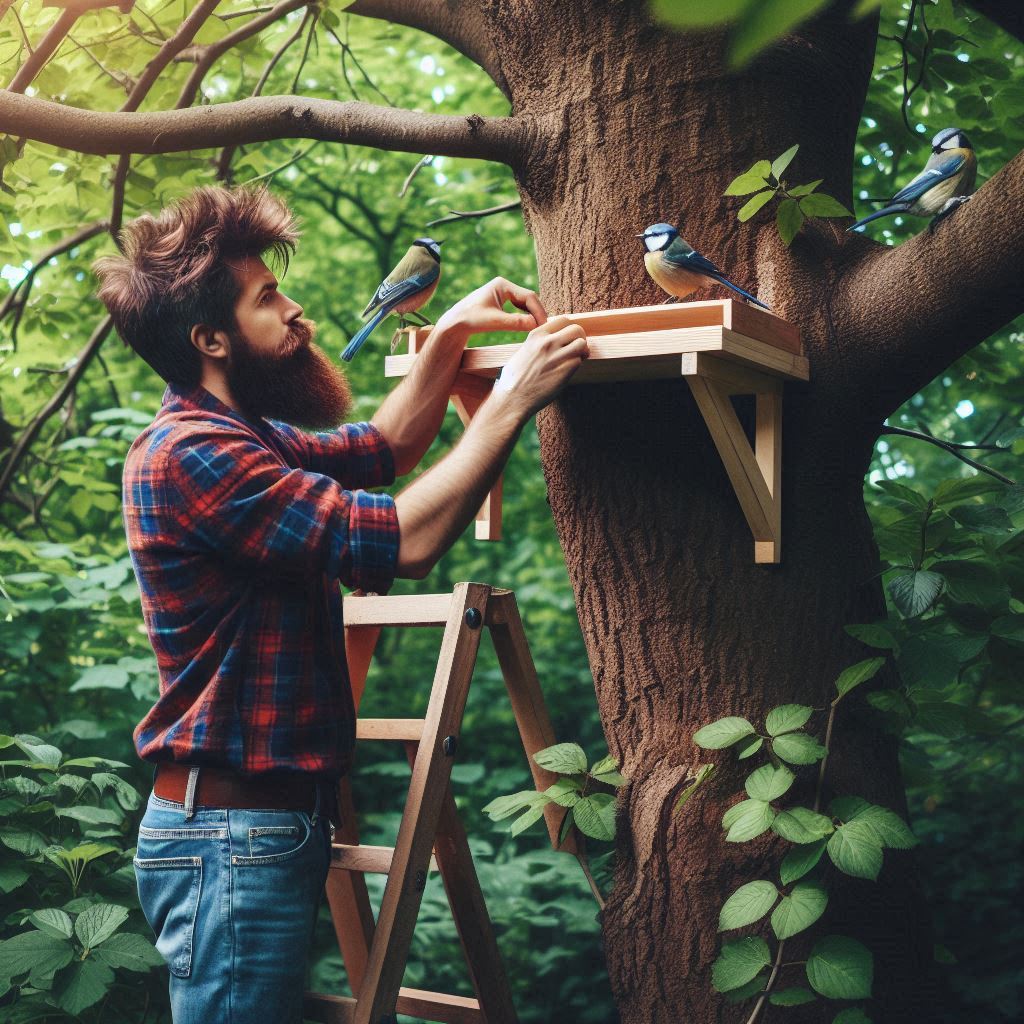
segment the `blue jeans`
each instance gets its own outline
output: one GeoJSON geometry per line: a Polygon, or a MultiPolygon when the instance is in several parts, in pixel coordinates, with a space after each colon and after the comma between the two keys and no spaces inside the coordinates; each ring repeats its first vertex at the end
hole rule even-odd
{"type": "Polygon", "coordinates": [[[330,823],[317,802],[313,812],[190,807],[151,794],[140,826],[135,869],[140,903],[170,971],[169,993],[174,1024],[297,1024],[301,1020],[308,951],[330,861],[330,823]]]}

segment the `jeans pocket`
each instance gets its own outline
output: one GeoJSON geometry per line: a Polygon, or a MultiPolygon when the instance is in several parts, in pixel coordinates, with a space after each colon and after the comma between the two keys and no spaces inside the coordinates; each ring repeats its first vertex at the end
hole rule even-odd
{"type": "Polygon", "coordinates": [[[232,856],[232,863],[237,866],[254,866],[284,862],[300,855],[309,843],[312,833],[312,827],[309,815],[302,812],[254,812],[246,831],[249,856],[232,856]]]}
{"type": "Polygon", "coordinates": [[[179,977],[188,977],[191,971],[192,951],[202,885],[202,857],[183,856],[159,858],[135,858],[133,862],[135,870],[140,904],[144,914],[156,936],[156,947],[165,960],[171,973],[179,977]]]}

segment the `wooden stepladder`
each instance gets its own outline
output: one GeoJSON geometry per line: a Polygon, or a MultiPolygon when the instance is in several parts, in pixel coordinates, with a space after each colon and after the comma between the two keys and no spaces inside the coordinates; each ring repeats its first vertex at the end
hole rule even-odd
{"type": "MultiPolygon", "coordinates": [[[[349,777],[342,778],[338,793],[342,821],[335,835],[326,890],[340,950],[355,998],[307,992],[304,1009],[305,1017],[330,1024],[392,1024],[396,1012],[450,1024],[513,1024],[517,1019],[508,982],[450,786],[451,769],[458,749],[461,723],[483,627],[489,630],[508,690],[512,709],[537,787],[546,789],[558,776],[535,764],[530,755],[555,741],[513,593],[481,584],[461,583],[448,595],[344,598],[347,655],[355,705],[358,711],[372,654],[383,626],[445,627],[426,718],[357,720],[357,739],[402,741],[413,772],[395,848],[360,846],[349,777]],[[401,987],[401,983],[428,873],[434,867],[440,872],[475,990],[475,998],[401,987]],[[369,871],[388,874],[385,890],[375,923],[364,876],[369,871]]],[[[560,808],[552,802],[546,810],[546,823],[553,846],[566,852],[577,852],[572,833],[559,845],[560,808]]]]}

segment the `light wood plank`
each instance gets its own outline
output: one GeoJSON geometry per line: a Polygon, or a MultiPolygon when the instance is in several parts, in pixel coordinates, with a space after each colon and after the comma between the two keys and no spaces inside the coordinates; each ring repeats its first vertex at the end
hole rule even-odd
{"type": "MultiPolygon", "coordinates": [[[[630,378],[631,373],[648,375],[650,369],[643,366],[644,361],[667,355],[681,355],[685,352],[712,352],[783,377],[796,380],[810,379],[806,357],[739,334],[723,326],[703,327],[637,332],[588,338],[590,355],[573,377],[573,384],[630,378]],[[610,371],[606,363],[615,363],[615,371],[610,371]]],[[[462,372],[493,378],[521,347],[521,343],[466,349],[461,365],[462,372]]],[[[385,361],[385,376],[402,376],[409,372],[415,356],[388,356],[385,361]]],[[[666,377],[678,371],[678,361],[674,371],[666,370],[666,377]]]]}
{"type": "MultiPolygon", "coordinates": [[[[488,1024],[476,999],[403,987],[399,991],[396,1009],[398,1013],[444,1024],[488,1024]]],[[[335,996],[306,992],[303,1011],[306,1018],[326,1024],[351,1024],[355,1019],[355,1000],[350,997],[335,996]]]]}
{"type": "MultiPolygon", "coordinates": [[[[502,510],[503,474],[500,474],[485,498],[475,517],[475,535],[478,540],[496,541],[501,539],[502,531],[502,510]]],[[[467,427],[478,410],[490,393],[492,385],[485,382],[483,388],[472,389],[464,387],[452,393],[451,400],[464,426],[467,427]]],[[[472,378],[465,374],[459,376],[472,378]]]]}
{"type": "Polygon", "coordinates": [[[384,596],[345,596],[343,602],[343,616],[348,627],[389,626],[443,626],[447,621],[453,595],[443,594],[384,596]]]}
{"type": "Polygon", "coordinates": [[[727,395],[719,391],[715,383],[697,375],[686,378],[715,443],[755,540],[775,541],[771,525],[773,518],[771,507],[772,499],[745,434],[727,395]]]}
{"type": "MultiPolygon", "coordinates": [[[[336,870],[386,874],[390,871],[393,858],[394,849],[390,847],[369,846],[364,844],[352,845],[341,843],[332,843],[330,868],[336,870]]],[[[429,863],[429,870],[438,871],[438,864],[436,858],[432,856],[429,863]]]]}
{"type": "Polygon", "coordinates": [[[424,719],[370,719],[362,718],[357,720],[356,736],[358,740],[374,740],[387,741],[410,740],[417,741],[421,740],[424,724],[424,719]]]}
{"type": "Polygon", "coordinates": [[[681,357],[681,372],[683,376],[691,376],[697,374],[715,380],[727,394],[736,394],[781,393],[783,386],[783,380],[739,363],[730,361],[705,353],[684,353],[681,357]]]}
{"type": "Polygon", "coordinates": [[[772,564],[781,562],[782,503],[781,492],[782,470],[782,426],[783,412],[782,395],[778,393],[756,395],[755,452],[756,460],[772,497],[771,518],[770,525],[775,538],[770,541],[755,541],[755,562],[772,564]]]}

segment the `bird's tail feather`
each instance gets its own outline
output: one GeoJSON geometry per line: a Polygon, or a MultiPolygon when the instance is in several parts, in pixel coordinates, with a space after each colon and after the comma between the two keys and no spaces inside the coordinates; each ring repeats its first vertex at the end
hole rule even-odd
{"type": "Polygon", "coordinates": [[[759,306],[766,310],[770,311],[770,307],[750,293],[739,287],[722,275],[715,275],[715,280],[759,306]]]}
{"type": "Polygon", "coordinates": [[[906,211],[906,206],[902,204],[893,204],[874,212],[858,220],[853,224],[849,226],[846,230],[851,231],[868,223],[882,217],[906,211]]]}
{"type": "Polygon", "coordinates": [[[373,318],[364,325],[350,341],[348,345],[341,355],[342,359],[347,362],[353,358],[379,323],[389,314],[390,310],[382,309],[375,314],[373,318]]]}

